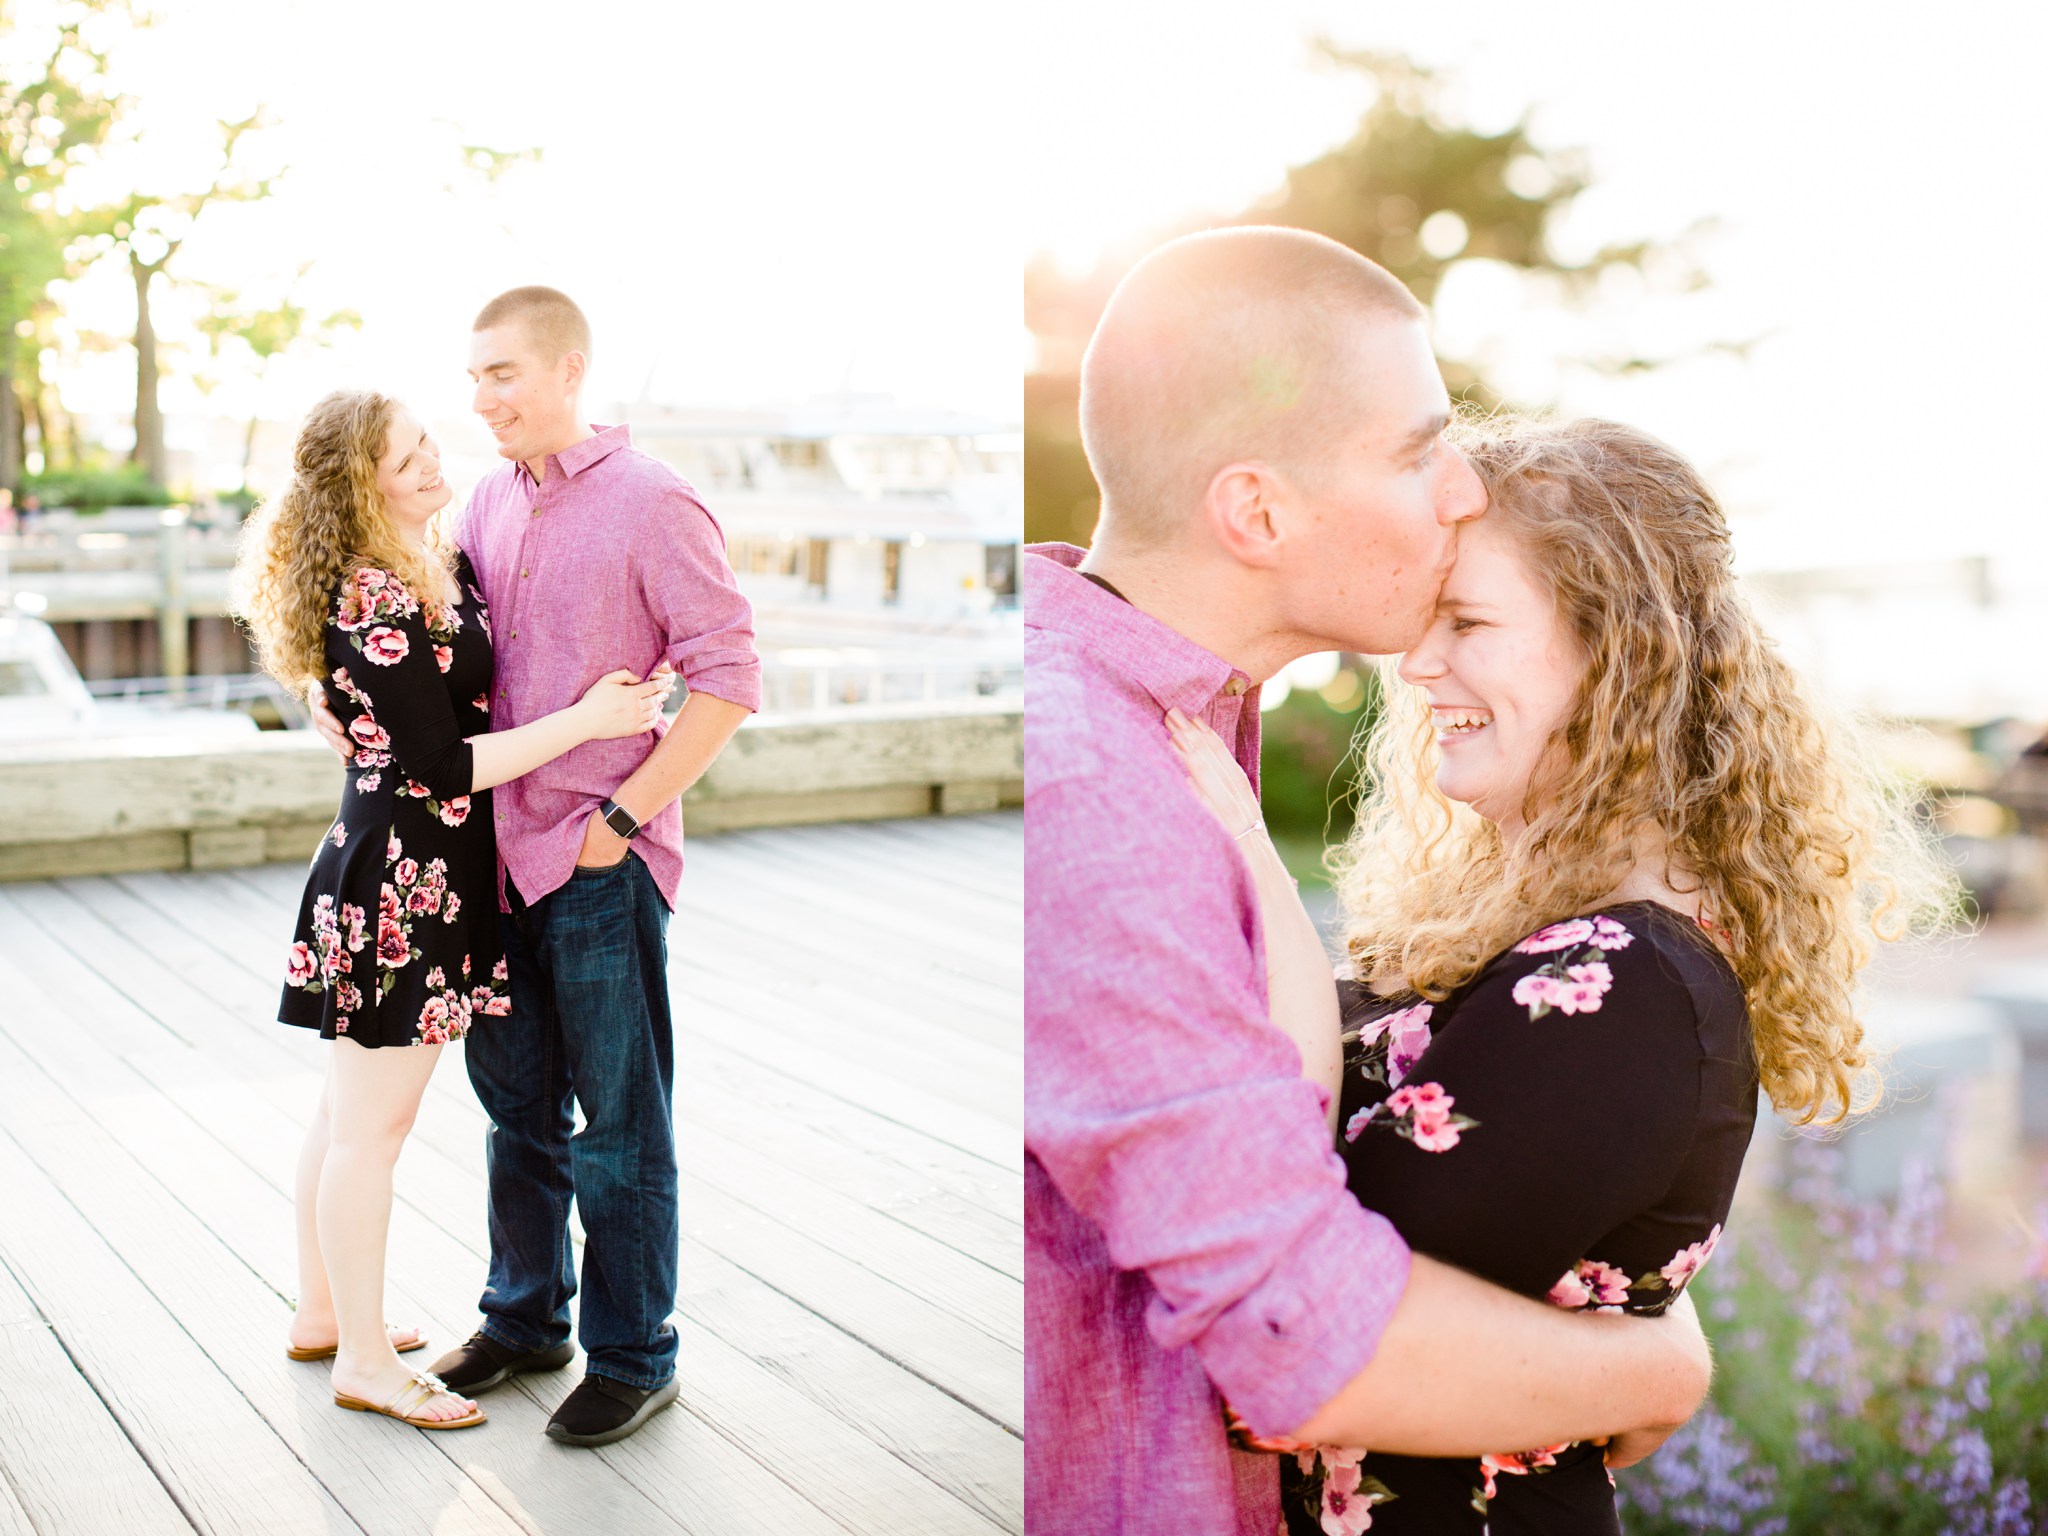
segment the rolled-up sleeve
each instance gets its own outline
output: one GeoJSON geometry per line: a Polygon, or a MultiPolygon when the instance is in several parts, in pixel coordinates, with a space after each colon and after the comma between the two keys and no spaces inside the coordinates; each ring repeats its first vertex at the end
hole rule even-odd
{"type": "Polygon", "coordinates": [[[739,589],[729,562],[722,531],[703,504],[680,484],[660,490],[647,512],[637,552],[645,601],[666,635],[665,656],[692,692],[705,692],[754,711],[761,705],[760,661],[755,647],[751,606],[739,589]]]}
{"type": "Polygon", "coordinates": [[[1162,777],[1158,790],[1188,803],[1110,806],[1098,785],[1080,779],[1035,789],[1027,806],[1027,979],[1026,1142],[1066,1201],[1099,1227],[1114,1265],[1146,1274],[1154,1290],[1146,1322],[1160,1348],[1193,1347],[1213,1385],[1256,1433],[1278,1436],[1298,1428],[1368,1363],[1408,1277],[1409,1251],[1391,1225],[1353,1199],[1328,1134],[1319,1090],[1303,1078],[1295,1046],[1267,1021],[1263,950],[1248,873],[1233,846],[1181,786],[1162,777]]]}

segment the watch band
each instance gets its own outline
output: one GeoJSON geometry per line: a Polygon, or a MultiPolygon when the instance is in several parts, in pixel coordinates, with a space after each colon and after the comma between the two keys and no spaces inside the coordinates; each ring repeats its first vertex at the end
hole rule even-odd
{"type": "Polygon", "coordinates": [[[641,829],[641,825],[631,812],[607,797],[600,807],[601,814],[607,825],[616,835],[629,840],[641,829]]]}

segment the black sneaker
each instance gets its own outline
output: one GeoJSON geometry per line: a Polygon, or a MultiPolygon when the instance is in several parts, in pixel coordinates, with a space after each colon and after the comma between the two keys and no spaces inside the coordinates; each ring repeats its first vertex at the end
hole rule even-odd
{"type": "Polygon", "coordinates": [[[563,1401],[550,1420],[545,1431],[550,1439],[571,1445],[594,1446],[612,1443],[634,1433],[649,1417],[675,1401],[679,1391],[675,1376],[657,1388],[641,1390],[604,1376],[586,1375],[580,1385],[563,1401]]]}
{"type": "Polygon", "coordinates": [[[574,1345],[567,1341],[551,1349],[524,1354],[495,1341],[479,1331],[460,1347],[442,1356],[431,1369],[451,1390],[469,1397],[497,1387],[516,1374],[556,1370],[567,1366],[574,1358],[574,1345]]]}

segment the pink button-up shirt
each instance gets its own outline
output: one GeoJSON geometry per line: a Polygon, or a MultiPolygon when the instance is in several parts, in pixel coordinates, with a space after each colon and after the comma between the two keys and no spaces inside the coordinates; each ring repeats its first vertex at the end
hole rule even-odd
{"type": "Polygon", "coordinates": [[[1271,1536],[1279,1516],[1277,1458],[1234,1452],[1225,1435],[1218,1393],[1261,1435],[1295,1430],[1367,1363],[1408,1277],[1408,1250],[1388,1222],[1355,1202],[1327,1131],[1323,1093],[1304,1078],[1294,1044],[1269,1024],[1262,935],[1249,871],[1231,838],[1194,799],[1161,718],[1171,705],[1214,726],[1257,784],[1258,690],[1242,672],[1073,571],[1080,549],[1036,545],[1025,557],[1026,757],[1026,1516],[1031,1529],[1068,1536],[1271,1536]]]}
{"type": "MultiPolygon", "coordinates": [[[[667,465],[632,447],[627,426],[607,426],[545,461],[546,478],[538,484],[520,460],[504,464],[475,487],[457,534],[480,579],[489,608],[496,667],[490,711],[493,729],[510,729],[572,704],[598,677],[624,667],[644,677],[665,657],[688,687],[757,710],[761,691],[750,605],[737,589],[721,530],[692,487],[667,465]]],[[[589,814],[638,768],[667,729],[665,721],[648,735],[589,741],[493,791],[500,861],[525,900],[532,902],[565,884],[575,864],[589,814]]],[[[672,909],[683,865],[681,811],[673,802],[645,824],[629,846],[647,865],[672,909]]]]}

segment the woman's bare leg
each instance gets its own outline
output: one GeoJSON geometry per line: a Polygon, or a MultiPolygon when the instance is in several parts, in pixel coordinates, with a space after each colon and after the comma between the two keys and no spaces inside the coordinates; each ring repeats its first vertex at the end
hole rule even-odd
{"type": "Polygon", "coordinates": [[[338,1339],[333,1302],[319,1240],[317,1217],[319,1183],[329,1140],[329,1120],[333,1078],[332,1051],[322,1085],[318,1106],[301,1145],[295,1176],[295,1214],[299,1276],[298,1305],[289,1334],[289,1343],[298,1348],[326,1347],[338,1339]]]}
{"type": "MultiPolygon", "coordinates": [[[[339,1330],[339,1346],[332,1377],[335,1390],[380,1405],[391,1400],[414,1374],[395,1352],[382,1315],[393,1169],[441,1050],[437,1045],[368,1049],[345,1039],[335,1040],[331,1057],[328,1100],[328,1142],[320,1167],[317,1192],[317,1243],[323,1260],[339,1330]]],[[[433,1417],[459,1417],[470,1410],[466,1399],[438,1398],[418,1410],[433,1417]]]]}

